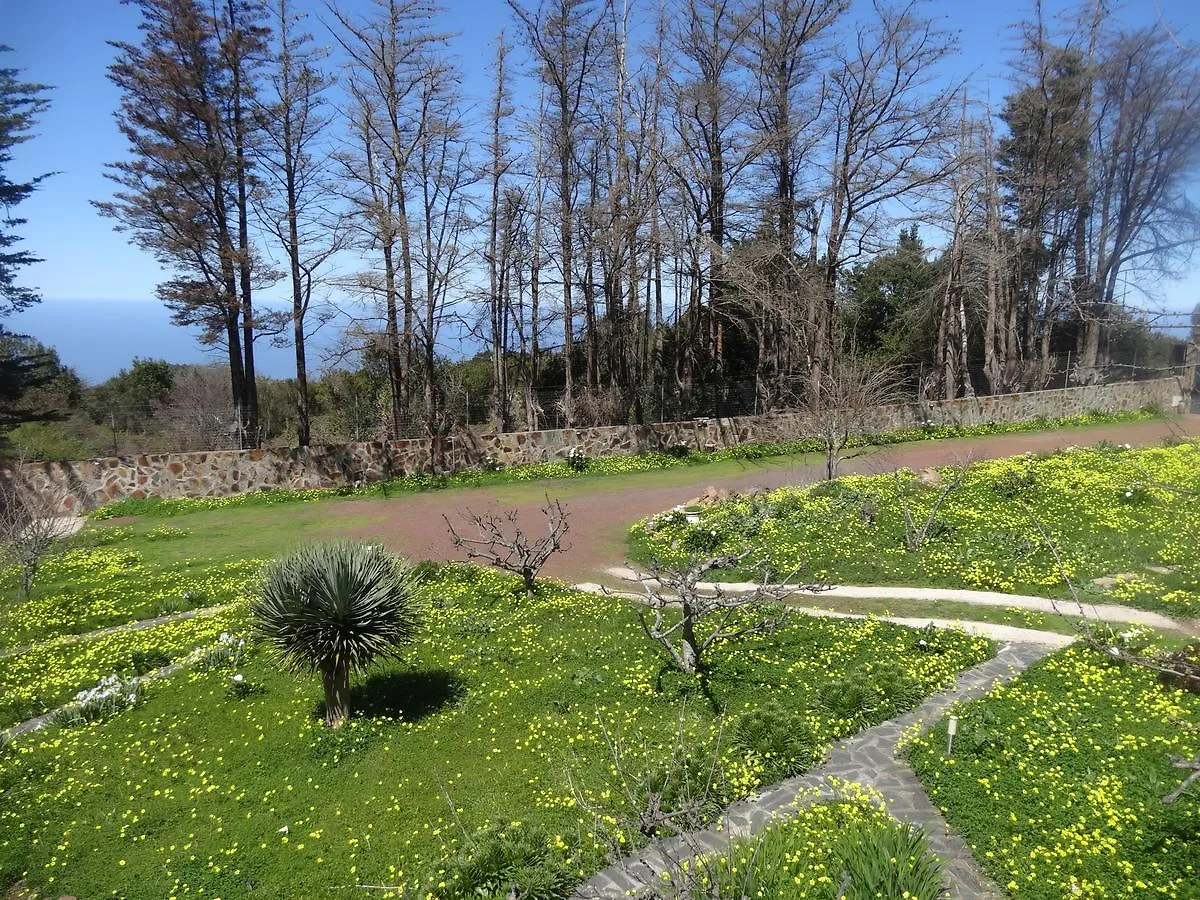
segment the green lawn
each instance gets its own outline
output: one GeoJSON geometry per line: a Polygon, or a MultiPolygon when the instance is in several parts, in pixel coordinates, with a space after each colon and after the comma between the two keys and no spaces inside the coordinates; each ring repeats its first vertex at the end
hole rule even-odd
{"type": "MultiPolygon", "coordinates": [[[[988,642],[952,632],[941,632],[934,653],[919,649],[913,632],[878,622],[795,619],[784,631],[739,645],[715,657],[708,698],[695,681],[663,672],[661,656],[642,634],[630,605],[553,586],[531,603],[516,596],[514,583],[486,570],[449,567],[423,588],[424,629],[403,663],[379,668],[359,684],[358,707],[365,714],[339,733],[326,732],[319,720],[319,684],[285,675],[254,646],[239,671],[256,691],[241,699],[231,694],[232,672],[190,670],[152,685],[138,705],[98,724],[22,737],[0,753],[0,875],[49,893],[157,898],[189,894],[294,897],[357,883],[431,888],[437,896],[455,896],[443,870],[470,834],[493,820],[542,827],[577,878],[603,863],[596,825],[576,804],[623,813],[612,787],[606,732],[663,764],[679,727],[695,753],[719,759],[715,798],[723,802],[761,788],[778,763],[719,737],[738,716],[771,698],[803,719],[822,744],[894,713],[991,654],[988,642]],[[883,685],[868,708],[856,712],[822,705],[820,686],[848,675],[883,685]]],[[[139,644],[153,645],[155,630],[139,633],[139,644]]],[[[227,626],[240,634],[245,620],[227,626]]]]}
{"type": "Polygon", "coordinates": [[[1200,879],[1200,791],[1194,789],[1170,806],[1160,800],[1181,782],[1185,773],[1170,766],[1170,754],[1193,757],[1200,753],[1200,695],[1161,686],[1148,670],[1114,662],[1079,644],[1053,656],[981,700],[960,706],[958,731],[952,757],[946,754],[946,721],[912,744],[909,758],[950,823],[964,834],[982,864],[1014,897],[1056,899],[1074,896],[1195,898],[1200,879]]]}
{"type": "MultiPolygon", "coordinates": [[[[1200,445],[1194,443],[1146,450],[1080,449],[1046,455],[1026,455],[971,464],[959,488],[944,495],[941,487],[955,477],[951,467],[940,470],[943,485],[908,481],[902,489],[891,475],[851,476],[811,487],[784,488],[760,497],[745,497],[708,507],[697,525],[687,525],[681,512],[670,512],[644,519],[631,530],[634,558],[676,560],[689,553],[722,553],[753,549],[778,573],[800,568],[800,578],[841,583],[958,587],[1047,596],[1067,596],[1064,575],[1077,584],[1085,601],[1123,603],[1161,611],[1180,618],[1200,616],[1200,560],[1196,552],[1196,535],[1200,533],[1200,506],[1193,499],[1200,486],[1200,445]],[[933,516],[927,539],[916,551],[907,547],[901,492],[919,529],[933,516]],[[1124,576],[1106,590],[1092,583],[1099,577],[1124,576]],[[1170,485],[1191,493],[1178,493],[1160,485],[1170,485]]],[[[731,579],[756,574],[753,569],[726,573],[731,579]]]]}

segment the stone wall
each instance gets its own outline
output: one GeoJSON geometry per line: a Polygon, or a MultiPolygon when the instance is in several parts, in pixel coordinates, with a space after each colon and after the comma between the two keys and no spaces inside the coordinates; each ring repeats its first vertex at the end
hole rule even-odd
{"type": "MultiPolygon", "coordinates": [[[[801,417],[791,412],[763,416],[496,434],[467,433],[446,438],[363,443],[289,449],[171,453],[77,461],[26,464],[21,474],[35,490],[61,500],[61,513],[81,513],[127,497],[214,497],[270,488],[323,488],[376,481],[418,472],[446,473],[481,462],[489,454],[507,465],[562,459],[574,446],[593,457],[685,445],[695,449],[711,449],[749,442],[778,440],[802,435],[801,417]]],[[[1156,380],[876,408],[862,431],[878,433],[913,427],[923,423],[967,425],[1069,416],[1092,410],[1135,410],[1151,404],[1165,411],[1184,412],[1186,393],[1179,378],[1156,380]]]]}

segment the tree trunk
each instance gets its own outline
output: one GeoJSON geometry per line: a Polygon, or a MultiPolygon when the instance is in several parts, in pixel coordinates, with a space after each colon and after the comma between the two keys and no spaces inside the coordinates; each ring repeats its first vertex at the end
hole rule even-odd
{"type": "Polygon", "coordinates": [[[700,664],[700,654],[698,641],[695,631],[695,624],[696,614],[691,604],[684,602],[681,609],[682,620],[681,625],[680,661],[682,670],[689,674],[697,674],[700,664]]]}
{"type": "Polygon", "coordinates": [[[322,670],[325,705],[325,722],[328,727],[339,728],[350,716],[349,666],[344,662],[330,664],[322,670]]]}

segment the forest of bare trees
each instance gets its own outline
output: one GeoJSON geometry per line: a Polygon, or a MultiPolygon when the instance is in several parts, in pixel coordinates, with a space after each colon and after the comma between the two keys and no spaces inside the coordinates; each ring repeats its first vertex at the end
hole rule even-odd
{"type": "Polygon", "coordinates": [[[955,42],[916,2],[857,4],[844,0],[687,0],[674,4],[611,0],[509,0],[511,25],[495,38],[487,96],[467,97],[451,40],[455,16],[423,0],[331,4],[304,18],[296,0],[132,0],[144,16],[140,43],[120,43],[109,75],[124,97],[116,116],[131,152],[109,167],[117,192],[98,206],[173,273],[158,289],[180,324],[196,325],[227,354],[233,408],[250,441],[258,431],[253,348],[264,338],[296,347],[297,440],[311,440],[306,338],[325,320],[324,303],[358,311],[344,342],[386,373],[377,396],[387,434],[447,432],[454,422],[453,360],[479,353],[487,362],[488,417],[499,429],[644,420],[664,396],[695,397],[733,378],[752,382],[756,410],[810,402],[847,362],[899,371],[912,391],[931,400],[1104,380],[1112,347],[1150,327],[1144,311],[1162,277],[1175,273],[1200,239],[1200,214],[1185,192],[1200,173],[1200,59],[1164,26],[1125,29],[1095,0],[1085,0],[1065,19],[1034,8],[1015,27],[1009,91],[992,109],[972,83],[952,77],[955,42]],[[267,290],[283,291],[290,306],[263,313],[267,290]]]}

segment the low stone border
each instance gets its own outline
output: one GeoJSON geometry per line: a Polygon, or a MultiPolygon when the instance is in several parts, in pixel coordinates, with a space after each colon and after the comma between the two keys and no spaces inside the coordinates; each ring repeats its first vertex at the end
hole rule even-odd
{"type": "Polygon", "coordinates": [[[82,642],[123,631],[138,631],[164,624],[219,612],[227,608],[230,604],[222,604],[214,606],[203,607],[112,626],[108,626],[88,632],[53,636],[37,642],[0,651],[0,660],[26,652],[41,643],[57,641],[64,645],[82,642]]]}

